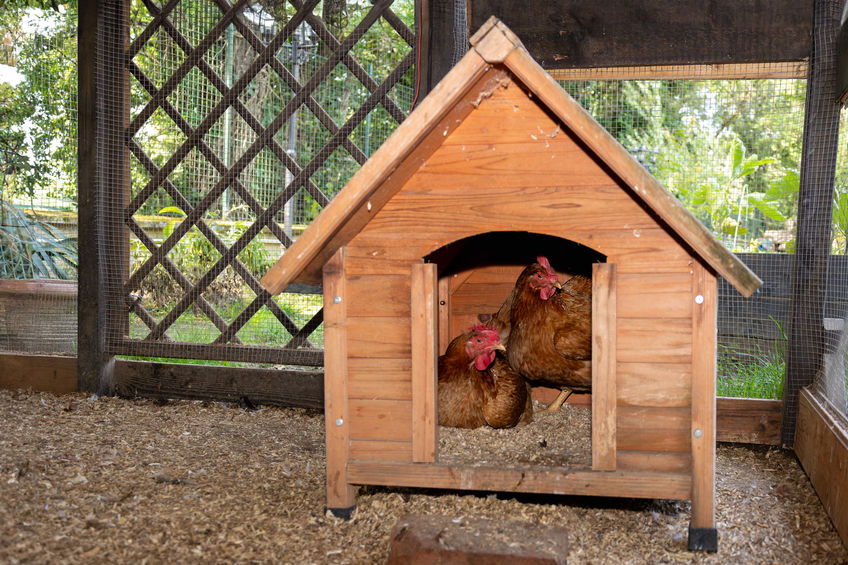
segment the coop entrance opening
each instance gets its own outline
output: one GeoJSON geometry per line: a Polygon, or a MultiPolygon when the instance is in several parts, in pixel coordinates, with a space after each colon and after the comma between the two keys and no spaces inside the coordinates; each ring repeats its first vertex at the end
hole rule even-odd
{"type": "MultiPolygon", "coordinates": [[[[451,341],[479,323],[497,325],[497,318],[505,316],[501,308],[513,289],[522,270],[542,256],[547,258],[561,283],[578,276],[592,279],[593,265],[607,262],[604,255],[575,241],[548,235],[525,232],[491,232],[456,241],[435,251],[423,259],[436,267],[438,304],[436,316],[437,352],[443,356],[451,341]]],[[[435,425],[436,458],[441,462],[462,464],[535,465],[588,469],[593,464],[590,396],[584,392],[572,396],[570,402],[559,411],[548,413],[539,412],[555,398],[561,387],[541,379],[529,380],[534,409],[533,422],[503,429],[483,426],[471,429],[435,425]]],[[[583,352],[578,355],[585,366],[591,367],[591,356],[583,352]]],[[[591,305],[585,314],[591,331],[591,305]]],[[[425,394],[428,389],[416,387],[414,394],[425,394]]],[[[433,409],[438,412],[438,402],[433,398],[433,409]]],[[[432,394],[438,397],[438,387],[432,387],[432,394]]]]}

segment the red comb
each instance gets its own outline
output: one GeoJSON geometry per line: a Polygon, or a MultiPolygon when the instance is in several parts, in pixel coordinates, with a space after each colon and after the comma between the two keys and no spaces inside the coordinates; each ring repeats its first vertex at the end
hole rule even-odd
{"type": "Polygon", "coordinates": [[[548,260],[545,256],[537,256],[537,261],[545,270],[549,275],[554,275],[555,273],[552,268],[548,260]]]}
{"type": "Polygon", "coordinates": [[[483,324],[479,324],[471,327],[470,331],[489,335],[493,334],[497,337],[498,333],[496,329],[490,326],[483,324]]]}

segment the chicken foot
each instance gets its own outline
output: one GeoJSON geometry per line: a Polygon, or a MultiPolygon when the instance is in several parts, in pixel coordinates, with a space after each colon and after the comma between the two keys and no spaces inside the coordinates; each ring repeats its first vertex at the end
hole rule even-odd
{"type": "Polygon", "coordinates": [[[561,407],[572,393],[573,391],[565,386],[560,392],[556,399],[548,405],[545,409],[541,410],[542,413],[554,413],[559,411],[561,407]]]}

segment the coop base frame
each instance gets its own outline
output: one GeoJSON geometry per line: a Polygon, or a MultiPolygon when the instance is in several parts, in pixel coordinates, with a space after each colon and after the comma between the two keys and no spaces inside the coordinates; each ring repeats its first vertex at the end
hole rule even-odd
{"type": "Polygon", "coordinates": [[[711,505],[712,501],[697,496],[693,490],[693,478],[688,474],[647,472],[595,471],[588,468],[564,468],[544,469],[536,467],[509,467],[475,466],[440,463],[406,463],[351,461],[345,466],[348,489],[331,488],[330,491],[347,492],[352,498],[348,500],[328,501],[328,506],[337,517],[336,507],[344,513],[355,507],[356,485],[370,485],[472,491],[493,491],[540,494],[691,500],[692,508],[688,545],[689,550],[716,552],[718,536],[714,521],[708,524],[696,524],[702,505],[711,505]]]}

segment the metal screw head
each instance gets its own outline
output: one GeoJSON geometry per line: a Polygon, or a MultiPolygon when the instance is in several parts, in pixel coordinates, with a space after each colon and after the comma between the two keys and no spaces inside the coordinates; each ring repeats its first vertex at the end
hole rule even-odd
{"type": "Polygon", "coordinates": [[[342,299],[340,296],[335,296],[333,300],[335,304],[337,304],[341,303],[342,299]]]}
{"type": "Polygon", "coordinates": [[[696,438],[701,438],[703,435],[703,431],[700,429],[695,429],[693,432],[693,436],[696,438]]]}
{"type": "Polygon", "coordinates": [[[704,301],[704,296],[700,294],[696,296],[695,299],[696,304],[702,304],[704,301]]]}
{"type": "Polygon", "coordinates": [[[335,420],[335,424],[337,427],[341,427],[343,424],[344,423],[342,418],[338,418],[335,420]]]}

